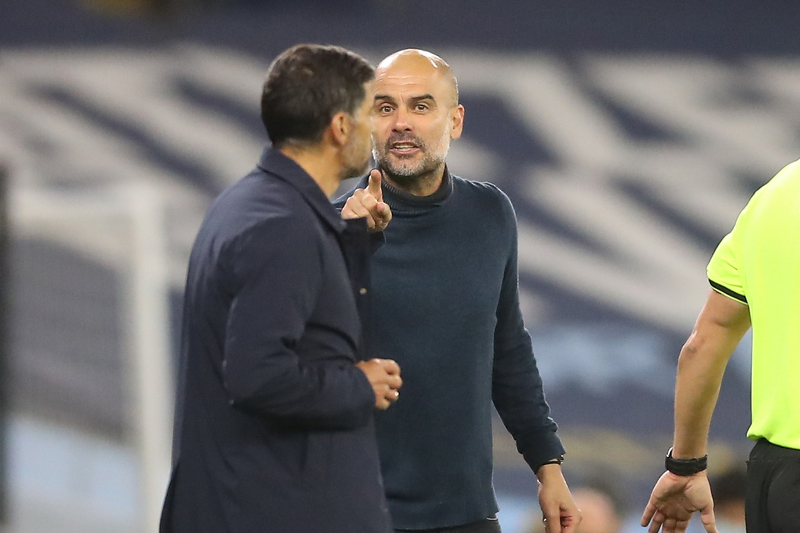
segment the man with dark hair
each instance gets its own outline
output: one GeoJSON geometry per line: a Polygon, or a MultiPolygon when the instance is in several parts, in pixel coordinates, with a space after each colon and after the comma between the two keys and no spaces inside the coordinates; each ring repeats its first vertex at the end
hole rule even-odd
{"type": "MultiPolygon", "coordinates": [[[[282,53],[271,65],[262,96],[262,118],[274,146],[265,150],[255,170],[224,191],[212,204],[199,231],[190,259],[186,286],[174,437],[173,470],[161,520],[161,533],[388,533],[390,525],[379,467],[373,419],[374,408],[385,409],[397,399],[401,381],[397,364],[392,360],[366,359],[358,311],[366,304],[369,237],[363,220],[343,221],[328,199],[342,180],[364,171],[369,160],[374,71],[361,57],[341,48],[301,44],[282,53]]],[[[380,196],[380,188],[373,185],[367,194],[380,196]]]]}
{"type": "MultiPolygon", "coordinates": [[[[539,498],[548,533],[571,533],[581,519],[560,470],[564,451],[545,400],[529,337],[520,312],[517,275],[517,238],[515,213],[507,196],[491,183],[467,181],[449,173],[445,161],[450,142],[461,135],[465,110],[458,102],[457,84],[449,65],[436,55],[418,50],[403,50],[381,61],[376,73],[374,156],[383,179],[383,199],[393,214],[391,226],[384,232],[386,243],[374,256],[372,267],[374,290],[373,336],[379,353],[397,360],[404,370],[403,401],[377,417],[378,440],[388,500],[395,530],[459,533],[495,533],[501,530],[495,515],[498,508],[492,484],[492,407],[493,403],[540,483],[539,498]]],[[[380,230],[386,227],[387,215],[370,193],[366,177],[349,198],[339,200],[345,217],[366,217],[371,228],[380,230]]]]}
{"type": "Polygon", "coordinates": [[[280,148],[287,144],[314,144],[320,142],[335,111],[343,111],[352,115],[365,100],[365,84],[374,78],[374,70],[357,55],[332,53],[331,47],[309,47],[301,46],[292,49],[274,62],[263,88],[261,100],[261,117],[273,147],[280,148]]]}

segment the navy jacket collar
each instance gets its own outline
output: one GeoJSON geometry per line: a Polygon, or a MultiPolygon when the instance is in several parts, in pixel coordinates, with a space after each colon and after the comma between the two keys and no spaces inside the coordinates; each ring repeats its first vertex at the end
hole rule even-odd
{"type": "Polygon", "coordinates": [[[320,187],[306,171],[293,160],[282,153],[278,150],[268,146],[263,152],[258,165],[260,169],[275,176],[291,185],[303,196],[306,201],[316,212],[320,218],[326,222],[338,233],[342,233],[347,225],[342,219],[339,211],[335,209],[320,187]]]}

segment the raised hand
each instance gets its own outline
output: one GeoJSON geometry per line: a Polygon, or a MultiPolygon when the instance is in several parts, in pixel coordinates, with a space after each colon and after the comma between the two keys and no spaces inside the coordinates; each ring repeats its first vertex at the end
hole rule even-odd
{"type": "Polygon", "coordinates": [[[383,200],[380,171],[376,169],[370,173],[368,186],[364,189],[356,189],[344,205],[341,214],[343,219],[366,218],[369,230],[374,232],[383,231],[388,225],[392,217],[391,209],[383,200]]]}

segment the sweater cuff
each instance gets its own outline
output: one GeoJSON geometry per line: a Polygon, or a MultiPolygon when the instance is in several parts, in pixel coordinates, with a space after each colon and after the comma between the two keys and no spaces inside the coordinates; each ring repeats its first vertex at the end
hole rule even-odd
{"type": "Polygon", "coordinates": [[[518,443],[518,450],[521,454],[534,473],[545,463],[566,453],[565,449],[559,437],[555,432],[548,428],[543,428],[530,438],[524,447],[518,443]]]}

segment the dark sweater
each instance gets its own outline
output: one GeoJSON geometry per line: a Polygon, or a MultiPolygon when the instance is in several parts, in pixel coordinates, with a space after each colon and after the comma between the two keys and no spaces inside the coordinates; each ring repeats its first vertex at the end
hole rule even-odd
{"type": "MultiPolygon", "coordinates": [[[[492,401],[526,461],[533,469],[564,452],[544,396],[529,337],[523,323],[518,296],[516,217],[508,197],[494,185],[464,180],[446,172],[442,187],[433,195],[419,199],[384,183],[383,194],[394,215],[385,233],[386,243],[373,257],[372,272],[373,297],[368,327],[372,330],[373,356],[395,359],[400,365],[404,383],[398,402],[376,417],[383,476],[394,527],[398,529],[424,529],[461,525],[491,516],[498,510],[492,483],[492,401]]],[[[366,178],[357,187],[366,187],[366,178]]]]}

